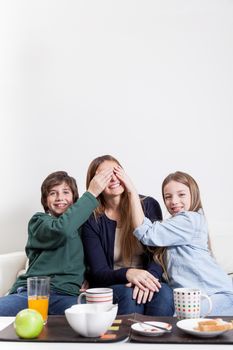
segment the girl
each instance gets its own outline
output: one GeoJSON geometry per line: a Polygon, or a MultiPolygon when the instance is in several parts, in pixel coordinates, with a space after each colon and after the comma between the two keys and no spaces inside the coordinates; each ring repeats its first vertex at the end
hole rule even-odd
{"type": "MultiPolygon", "coordinates": [[[[149,246],[160,247],[155,254],[155,260],[160,262],[165,267],[169,284],[172,288],[183,287],[198,288],[211,297],[213,308],[211,314],[213,316],[220,315],[224,316],[233,315],[233,293],[232,280],[222,269],[217,263],[211,253],[209,246],[208,230],[206,219],[203,212],[198,185],[191,176],[182,172],[178,171],[167,176],[163,182],[162,187],[162,194],[166,207],[171,215],[171,218],[160,222],[158,221],[153,223],[150,219],[144,216],[139,201],[131,202],[134,215],[134,225],[135,229],[134,234],[140,242],[149,246]]],[[[119,180],[123,174],[119,173],[119,180]]]]}
{"type": "Polygon", "coordinates": [[[118,175],[118,168],[123,171],[118,161],[111,156],[106,155],[93,160],[88,169],[86,186],[88,187],[93,177],[100,172],[110,170],[112,174],[110,181],[98,198],[100,205],[94,212],[94,213],[83,226],[82,235],[85,256],[90,269],[89,280],[91,287],[109,287],[113,288],[114,302],[118,304],[118,314],[126,314],[137,312],[142,314],[162,316],[169,315],[173,315],[173,298],[172,291],[166,283],[161,282],[162,272],[161,266],[153,261],[152,254],[133,236],[132,215],[130,205],[130,201],[135,197],[143,207],[145,214],[153,221],[162,219],[161,209],[157,201],[150,197],[139,197],[132,184],[126,175],[122,181],[118,175]],[[124,187],[127,180],[127,191],[124,187]]]}

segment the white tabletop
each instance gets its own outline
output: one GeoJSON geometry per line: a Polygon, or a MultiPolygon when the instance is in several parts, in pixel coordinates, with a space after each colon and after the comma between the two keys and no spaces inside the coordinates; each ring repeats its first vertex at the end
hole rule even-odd
{"type": "MultiPolygon", "coordinates": [[[[208,345],[200,344],[202,345],[188,344],[183,345],[179,344],[155,344],[129,343],[125,342],[119,343],[107,343],[106,344],[100,343],[81,343],[82,350],[114,350],[118,347],[122,350],[143,350],[155,350],[155,346],[157,350],[186,350],[209,350],[214,348],[214,350],[225,350],[229,349],[229,345],[208,345]]],[[[1,350],[51,350],[63,350],[69,348],[69,350],[77,350],[77,343],[60,343],[38,342],[0,342],[1,350]]],[[[0,317],[0,330],[4,329],[4,328],[14,321],[14,317],[0,317]]]]}

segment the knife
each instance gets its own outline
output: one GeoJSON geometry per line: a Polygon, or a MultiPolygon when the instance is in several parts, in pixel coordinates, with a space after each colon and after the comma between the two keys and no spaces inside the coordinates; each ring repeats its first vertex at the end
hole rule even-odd
{"type": "Polygon", "coordinates": [[[151,323],[144,321],[138,321],[134,319],[128,319],[128,320],[133,322],[138,323],[141,325],[149,325],[150,327],[159,329],[163,330],[163,331],[168,333],[171,332],[171,328],[170,330],[166,328],[161,326],[153,325],[151,323]]]}

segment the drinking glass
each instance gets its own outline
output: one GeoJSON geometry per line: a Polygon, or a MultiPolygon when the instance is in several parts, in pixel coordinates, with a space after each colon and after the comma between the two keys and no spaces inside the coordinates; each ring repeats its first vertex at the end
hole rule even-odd
{"type": "Polygon", "coordinates": [[[42,316],[44,321],[44,324],[46,324],[48,316],[49,295],[50,291],[50,277],[44,276],[39,276],[37,277],[31,277],[27,278],[27,282],[28,302],[28,308],[36,310],[41,313],[42,316]]]}

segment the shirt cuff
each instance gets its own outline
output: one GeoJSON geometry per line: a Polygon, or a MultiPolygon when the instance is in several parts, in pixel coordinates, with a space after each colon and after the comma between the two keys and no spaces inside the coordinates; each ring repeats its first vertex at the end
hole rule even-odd
{"type": "Polygon", "coordinates": [[[141,240],[146,233],[149,227],[151,227],[152,223],[148,218],[144,217],[143,223],[135,229],[133,233],[135,237],[139,240],[141,240]]]}

